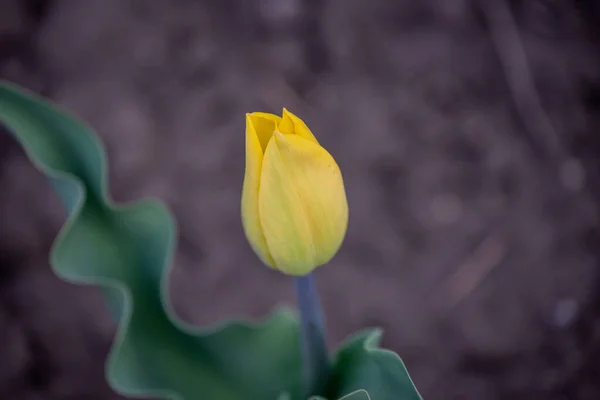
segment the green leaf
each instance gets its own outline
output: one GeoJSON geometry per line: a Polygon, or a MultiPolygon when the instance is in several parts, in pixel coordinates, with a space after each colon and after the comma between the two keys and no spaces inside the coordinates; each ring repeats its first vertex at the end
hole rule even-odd
{"type": "Polygon", "coordinates": [[[124,205],[116,205],[109,198],[107,191],[105,154],[99,140],[85,124],[49,102],[7,83],[0,82],[0,124],[5,125],[23,147],[28,157],[40,171],[47,175],[69,213],[68,220],[61,230],[51,252],[51,265],[58,276],[72,283],[96,285],[102,288],[111,309],[119,320],[118,330],[107,363],[107,380],[116,391],[124,395],[193,400],[200,399],[234,400],[249,399],[265,400],[276,399],[280,393],[290,393],[290,399],[298,399],[301,388],[301,365],[298,321],[289,311],[279,310],[266,320],[256,325],[241,321],[232,322],[209,329],[200,330],[185,324],[174,316],[167,294],[169,266],[175,244],[175,223],[168,210],[160,202],[150,200],[124,205]]]}
{"type": "Polygon", "coordinates": [[[369,395],[367,391],[363,390],[358,390],[345,396],[339,399],[340,400],[372,400],[369,395]]]}
{"type": "MultiPolygon", "coordinates": [[[[367,391],[363,390],[358,390],[356,391],[351,393],[337,400],[372,400],[369,395],[367,391]]],[[[309,399],[310,400],[328,400],[324,398],[319,396],[314,396],[309,399]]]]}
{"type": "MultiPolygon", "coordinates": [[[[382,349],[378,347],[382,333],[381,329],[369,329],[356,334],[338,349],[332,368],[328,392],[330,398],[337,398],[354,393],[359,394],[361,390],[366,391],[372,400],[422,400],[409,375],[402,361],[398,355],[390,350],[382,349]]],[[[347,398],[354,400],[354,396],[347,398]]]]}

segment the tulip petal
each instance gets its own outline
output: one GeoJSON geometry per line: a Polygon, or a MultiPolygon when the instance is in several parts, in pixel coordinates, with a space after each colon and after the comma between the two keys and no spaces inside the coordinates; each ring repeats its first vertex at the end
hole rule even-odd
{"type": "Polygon", "coordinates": [[[260,112],[255,112],[250,114],[249,115],[249,119],[254,129],[260,143],[261,148],[263,153],[264,153],[268,143],[281,120],[281,117],[273,114],[260,112]]]}
{"type": "Polygon", "coordinates": [[[259,212],[260,220],[270,253],[278,270],[291,275],[305,275],[317,267],[329,261],[339,249],[346,231],[348,216],[348,207],[341,173],[333,157],[319,145],[298,135],[285,135],[276,131],[265,152],[259,192],[259,212]]]}
{"type": "Polygon", "coordinates": [[[290,135],[293,134],[297,135],[314,143],[319,144],[316,138],[312,133],[305,123],[299,118],[295,115],[284,108],[283,111],[283,115],[280,122],[277,127],[277,128],[281,133],[290,135]]]}
{"type": "Polygon", "coordinates": [[[259,217],[258,197],[259,191],[261,170],[263,162],[263,150],[253,122],[253,118],[251,114],[246,114],[246,166],[242,192],[241,211],[243,227],[247,238],[252,248],[264,263],[272,267],[274,266],[273,260],[269,252],[262,229],[259,217]]]}

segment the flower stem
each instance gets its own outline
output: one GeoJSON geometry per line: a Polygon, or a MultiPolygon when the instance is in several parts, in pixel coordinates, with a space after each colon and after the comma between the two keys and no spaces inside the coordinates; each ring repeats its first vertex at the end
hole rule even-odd
{"type": "Polygon", "coordinates": [[[329,361],[327,349],[323,313],[314,279],[312,272],[311,274],[295,278],[295,285],[296,289],[298,306],[300,314],[301,326],[302,352],[304,367],[304,374],[306,395],[304,398],[314,395],[322,395],[328,378],[329,368],[329,361]]]}

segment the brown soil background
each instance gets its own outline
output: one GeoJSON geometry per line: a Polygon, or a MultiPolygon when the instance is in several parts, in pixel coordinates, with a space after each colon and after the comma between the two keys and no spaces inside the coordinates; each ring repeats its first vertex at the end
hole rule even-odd
{"type": "MultiPolygon", "coordinates": [[[[172,208],[179,224],[180,240],[172,279],[173,297],[180,316],[202,325],[233,315],[263,316],[278,302],[294,303],[291,281],[261,266],[244,239],[239,219],[239,200],[244,164],[244,112],[260,110],[278,112],[285,106],[303,118],[339,162],[346,181],[352,215],[344,247],[330,265],[319,270],[317,278],[326,311],[332,347],[360,326],[383,326],[384,345],[400,353],[425,399],[600,399],[600,312],[598,231],[600,94],[600,6],[594,1],[355,0],[53,0],[0,0],[0,77],[16,82],[57,101],[90,123],[105,142],[110,160],[112,194],[121,202],[156,195],[172,208]],[[499,5],[508,4],[515,21],[501,19],[499,5]],[[529,67],[519,64],[518,43],[525,47],[529,67]],[[534,76],[534,91],[522,78],[534,76]],[[540,97],[543,113],[531,101],[540,97]],[[515,76],[514,92],[506,76],[515,76]],[[510,35],[516,27],[520,41],[510,35]]],[[[44,178],[30,166],[19,147],[0,131],[0,399],[117,399],[104,382],[103,365],[115,327],[96,289],[65,284],[50,272],[47,253],[65,215],[44,178]]]]}

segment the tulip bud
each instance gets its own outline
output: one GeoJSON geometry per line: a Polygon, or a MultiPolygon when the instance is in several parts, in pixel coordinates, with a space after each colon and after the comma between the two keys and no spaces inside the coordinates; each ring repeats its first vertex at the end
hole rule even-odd
{"type": "Polygon", "coordinates": [[[337,252],[344,238],[348,220],[348,206],[341,172],[333,157],[322,147],[301,119],[284,109],[282,118],[272,114],[255,112],[246,115],[246,165],[242,196],[242,220],[245,233],[254,251],[265,264],[286,274],[298,276],[305,275],[329,261],[337,252]]]}

